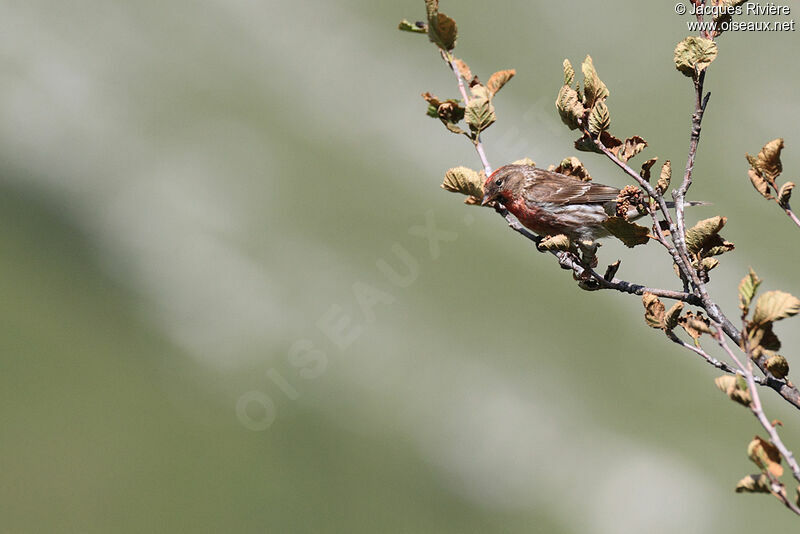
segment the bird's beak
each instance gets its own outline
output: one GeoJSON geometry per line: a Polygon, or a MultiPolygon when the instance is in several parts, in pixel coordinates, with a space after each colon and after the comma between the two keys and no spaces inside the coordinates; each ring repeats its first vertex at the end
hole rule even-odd
{"type": "Polygon", "coordinates": [[[481,206],[485,206],[495,199],[494,198],[492,195],[491,195],[487,193],[483,198],[481,204],[481,206]]]}

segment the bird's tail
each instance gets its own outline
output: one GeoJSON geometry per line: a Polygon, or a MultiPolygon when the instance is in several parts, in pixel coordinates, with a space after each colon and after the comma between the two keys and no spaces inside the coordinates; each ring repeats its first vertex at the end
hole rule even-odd
{"type": "MultiPolygon", "coordinates": [[[[712,205],[710,202],[700,201],[689,201],[685,202],[686,207],[687,206],[707,206],[712,205]]],[[[669,202],[666,202],[668,208],[673,208],[675,207],[675,203],[671,201],[667,201],[669,202]]]]}

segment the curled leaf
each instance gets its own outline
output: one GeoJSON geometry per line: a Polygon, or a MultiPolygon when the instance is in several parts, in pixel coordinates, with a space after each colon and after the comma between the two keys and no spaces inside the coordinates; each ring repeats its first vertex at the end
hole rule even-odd
{"type": "Polygon", "coordinates": [[[504,70],[496,72],[490,77],[486,85],[492,96],[493,96],[516,74],[515,70],[511,69],[509,70],[504,70]]]}
{"type": "Polygon", "coordinates": [[[571,86],[574,80],[575,73],[574,69],[568,59],[564,59],[563,63],[564,75],[564,85],[571,86]]]}
{"type": "Polygon", "coordinates": [[[786,182],[780,189],[778,196],[778,201],[781,207],[785,209],[789,209],[789,201],[791,197],[792,191],[795,186],[794,182],[786,182]]]}
{"type": "Polygon", "coordinates": [[[718,52],[717,44],[713,40],[691,36],[678,43],[674,52],[674,61],[677,69],[685,75],[691,77],[707,68],[716,57],[718,52]]]}
{"type": "Polygon", "coordinates": [[[760,436],[755,436],[748,446],[747,452],[750,459],[763,471],[769,471],[773,476],[778,477],[782,476],[783,472],[783,468],[781,464],[782,457],[778,449],[770,442],[763,440],[760,436]]]}
{"type": "Polygon", "coordinates": [[[642,295],[642,300],[645,310],[645,318],[646,324],[652,328],[661,329],[665,329],[665,307],[664,305],[657,296],[647,292],[642,295]]]}
{"type": "Polygon", "coordinates": [[[640,175],[644,180],[648,182],[650,181],[651,173],[650,174],[651,169],[657,161],[659,159],[656,157],[652,157],[654,158],[649,159],[642,164],[642,169],[640,175]]]}
{"type": "Polygon", "coordinates": [[[723,228],[727,221],[727,217],[718,216],[699,221],[697,224],[686,232],[686,243],[690,252],[694,254],[698,254],[703,257],[718,255],[734,249],[733,243],[728,242],[722,239],[718,233],[723,228]]]}
{"type": "Polygon", "coordinates": [[[778,354],[774,354],[768,358],[765,363],[767,369],[775,378],[782,379],[788,375],[789,371],[789,364],[785,357],[778,354]]]}
{"type": "Polygon", "coordinates": [[[560,234],[553,236],[547,236],[538,243],[537,248],[541,251],[565,251],[570,249],[571,243],[570,239],[565,235],[560,234]]]}
{"type": "Polygon", "coordinates": [[[659,179],[656,186],[656,192],[663,194],[669,187],[671,179],[671,164],[670,160],[666,160],[662,167],[659,179]]]}
{"type": "Polygon", "coordinates": [[[445,174],[444,180],[440,187],[451,192],[457,192],[478,199],[482,199],[483,195],[483,181],[479,173],[466,167],[460,166],[448,170],[445,174]]]}
{"type": "Polygon", "coordinates": [[[752,401],[751,395],[748,389],[746,381],[744,378],[738,375],[724,375],[715,379],[715,385],[722,391],[732,400],[738,403],[749,407],[752,401]]]}
{"type": "Polygon", "coordinates": [[[600,79],[593,64],[591,56],[587,55],[582,65],[582,70],[584,77],[584,103],[586,107],[591,108],[598,101],[606,98],[610,95],[606,85],[600,79]]]}
{"type": "Polygon", "coordinates": [[[782,171],[782,164],[780,158],[781,152],[784,147],[784,140],[780,137],[769,142],[762,148],[757,157],[756,165],[756,169],[763,177],[772,183],[779,176],[782,171]]]}
{"type": "Polygon", "coordinates": [[[714,335],[714,332],[710,326],[710,321],[707,317],[703,316],[701,312],[696,315],[690,311],[685,316],[678,318],[678,324],[695,340],[699,339],[703,333],[714,335]]]}
{"type": "Polygon", "coordinates": [[[588,171],[582,163],[577,157],[572,156],[562,160],[558,166],[553,169],[554,172],[578,178],[584,181],[592,181],[588,171]]]}
{"type": "Polygon", "coordinates": [[[680,315],[684,307],[684,302],[678,301],[666,312],[665,317],[665,330],[670,331],[677,327],[680,315]]]}
{"type": "Polygon", "coordinates": [[[758,474],[748,475],[741,479],[737,484],[735,490],[736,493],[772,493],[771,484],[768,476],[762,473],[758,474]]]}
{"type": "Polygon", "coordinates": [[[626,139],[624,143],[617,152],[617,155],[621,160],[626,162],[642,151],[648,146],[647,142],[640,136],[633,136],[633,137],[626,139]]]}
{"type": "Polygon", "coordinates": [[[583,105],[580,101],[577,91],[568,85],[564,85],[559,92],[556,102],[556,106],[562,121],[572,130],[577,129],[586,111],[583,105]]]}
{"type": "Polygon", "coordinates": [[[428,27],[426,23],[422,22],[411,23],[409,20],[404,19],[399,23],[398,28],[399,30],[404,31],[415,33],[427,33],[428,27]]]}
{"type": "Polygon", "coordinates": [[[755,169],[751,169],[747,172],[751,182],[754,187],[765,199],[769,200],[774,198],[771,193],[770,186],[766,179],[764,179],[755,169]]]}

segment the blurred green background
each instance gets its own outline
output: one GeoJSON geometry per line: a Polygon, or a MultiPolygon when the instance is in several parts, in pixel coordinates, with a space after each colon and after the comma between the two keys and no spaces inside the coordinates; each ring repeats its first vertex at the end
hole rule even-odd
{"type": "MultiPolygon", "coordinates": [[[[614,293],[578,291],[572,277],[513,233],[491,211],[468,207],[438,187],[444,170],[459,164],[479,167],[470,145],[425,116],[422,90],[454,98],[454,80],[426,38],[396,31],[400,18],[424,18],[423,0],[395,2],[210,0],[39,2],[2,1],[0,43],[0,345],[0,532],[367,532],[730,533],[797,528],[797,522],[771,497],[735,495],[733,485],[754,468],[745,457],[746,444],[759,429],[754,419],[714,388],[715,371],[643,325],[640,300],[614,293]],[[415,260],[418,273],[405,287],[390,284],[377,265],[381,259],[402,273],[397,245],[415,260]],[[344,349],[330,340],[319,324],[329,313],[355,334],[344,349]],[[428,217],[451,239],[432,252],[416,230],[428,217]],[[373,316],[365,316],[354,295],[354,287],[378,290],[373,316]]],[[[688,137],[692,85],[672,65],[672,48],[688,31],[668,2],[483,2],[463,0],[440,6],[460,24],[457,51],[484,80],[495,70],[514,67],[519,74],[496,98],[499,120],[484,137],[493,166],[528,156],[544,167],[574,153],[573,134],[560,124],[554,105],[564,56],[578,64],[589,52],[609,89],[614,133],[646,137],[654,154],[682,168],[688,137]]],[[[715,272],[711,290],[727,310],[735,310],[736,284],[752,264],[767,287],[797,292],[798,233],[777,207],[761,199],[747,182],[745,156],[776,136],[786,137],[786,178],[800,171],[797,34],[725,34],[706,83],[712,92],[691,195],[715,202],[690,217],[730,216],[724,235],[738,245],[715,272]]],[[[675,287],[671,267],[656,246],[631,251],[610,242],[600,250],[601,262],[622,259],[622,278],[675,287]]],[[[785,442],[800,450],[799,415],[766,391],[768,416],[785,420],[785,442]]],[[[626,179],[599,156],[580,154],[597,181],[622,187],[626,179]]],[[[800,336],[792,319],[777,327],[791,364],[800,336]]]]}

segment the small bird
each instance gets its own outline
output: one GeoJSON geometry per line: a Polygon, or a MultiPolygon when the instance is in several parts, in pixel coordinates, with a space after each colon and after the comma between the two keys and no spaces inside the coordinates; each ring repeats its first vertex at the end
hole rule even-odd
{"type": "MultiPolygon", "coordinates": [[[[493,201],[499,202],[526,227],[540,236],[564,234],[574,241],[592,242],[611,234],[603,225],[609,218],[617,213],[617,200],[621,190],[614,187],[581,180],[577,178],[545,170],[530,165],[512,164],[501,167],[493,172],[485,182],[482,202],[484,206],[493,201]]],[[[632,205],[626,213],[628,220],[635,220],[643,215],[632,205]]]]}

